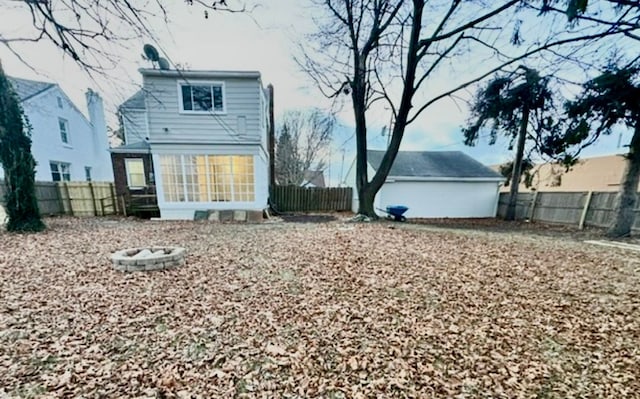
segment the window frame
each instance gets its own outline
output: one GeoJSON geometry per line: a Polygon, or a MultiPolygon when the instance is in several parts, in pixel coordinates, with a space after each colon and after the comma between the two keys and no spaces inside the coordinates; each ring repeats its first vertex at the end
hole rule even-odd
{"type": "MultiPolygon", "coordinates": [[[[226,94],[226,86],[224,81],[216,81],[209,80],[205,81],[194,81],[190,82],[184,81],[177,81],[178,110],[179,114],[192,115],[205,115],[209,114],[220,115],[227,115],[226,94]],[[182,93],[182,88],[185,86],[210,86],[211,90],[212,110],[184,110],[184,103],[182,93]],[[214,86],[220,86],[222,93],[222,110],[215,110],[215,103],[212,88],[214,86]]],[[[193,97],[193,90],[191,96],[193,97]]]]}
{"type": "Polygon", "coordinates": [[[71,181],[71,163],[59,161],[49,161],[50,167],[50,171],[52,178],[52,182],[67,182],[71,181]],[[55,173],[59,174],[60,179],[55,181],[53,166],[55,165],[57,170],[55,173]],[[64,165],[66,168],[66,173],[61,172],[64,165]]]}
{"type": "MultiPolygon", "coordinates": [[[[182,174],[180,179],[176,179],[175,187],[179,187],[180,191],[168,191],[165,182],[165,170],[163,166],[163,159],[159,159],[162,189],[162,197],[165,203],[170,204],[246,204],[255,203],[257,196],[256,160],[254,154],[219,154],[185,153],[175,153],[173,154],[161,154],[160,156],[173,157],[180,163],[173,165],[174,172],[178,171],[182,174]],[[190,189],[188,180],[187,171],[189,167],[186,163],[187,158],[204,156],[205,184],[207,191],[204,196],[207,201],[192,201],[191,198],[198,195],[202,197],[203,193],[194,194],[190,189]],[[212,157],[228,157],[228,172],[220,172],[215,175],[216,179],[223,178],[219,184],[225,187],[223,191],[214,193],[211,189],[212,183],[211,165],[212,157]],[[234,157],[246,157],[250,159],[251,169],[250,173],[236,174],[234,163],[234,157]],[[250,184],[241,179],[237,180],[241,176],[246,179],[250,175],[252,180],[250,184]],[[183,200],[171,200],[167,198],[182,198],[183,200]],[[229,200],[221,199],[229,195],[229,200]],[[251,190],[246,190],[247,186],[251,186],[251,190]]],[[[222,163],[213,163],[218,167],[226,165],[222,163]]]]}
{"type": "Polygon", "coordinates": [[[71,146],[69,122],[67,119],[61,117],[58,117],[59,136],[63,145],[67,146],[71,146]],[[63,138],[63,132],[61,128],[63,124],[65,128],[65,129],[64,133],[66,137],[66,142],[63,138]]]}
{"type": "Polygon", "coordinates": [[[144,160],[141,158],[124,158],[125,164],[125,175],[127,183],[127,187],[130,189],[145,189],[148,185],[147,177],[145,171],[144,160]],[[140,163],[142,164],[142,176],[144,181],[144,185],[140,186],[135,185],[131,185],[130,172],[130,168],[129,164],[133,162],[140,163]]]}

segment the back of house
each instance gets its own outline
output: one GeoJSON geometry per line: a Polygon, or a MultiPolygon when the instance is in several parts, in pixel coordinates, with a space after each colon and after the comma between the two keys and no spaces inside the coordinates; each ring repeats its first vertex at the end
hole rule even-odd
{"type": "Polygon", "coordinates": [[[268,154],[267,150],[268,98],[262,84],[260,72],[247,71],[192,71],[149,69],[140,69],[143,79],[142,90],[124,103],[120,110],[124,128],[125,146],[111,152],[128,154],[123,161],[128,167],[118,168],[114,158],[114,170],[125,170],[126,176],[117,180],[126,180],[126,189],[155,186],[158,205],[162,219],[192,219],[197,210],[261,210],[266,208],[268,199],[268,154]],[[150,158],[146,165],[141,154],[150,158]]]}

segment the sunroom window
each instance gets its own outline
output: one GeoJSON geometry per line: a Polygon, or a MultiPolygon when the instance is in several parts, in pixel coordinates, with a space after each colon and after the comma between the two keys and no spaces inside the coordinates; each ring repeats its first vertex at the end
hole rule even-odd
{"type": "Polygon", "coordinates": [[[164,197],[166,202],[253,202],[255,198],[255,181],[253,156],[247,155],[161,155],[160,160],[164,197]]]}

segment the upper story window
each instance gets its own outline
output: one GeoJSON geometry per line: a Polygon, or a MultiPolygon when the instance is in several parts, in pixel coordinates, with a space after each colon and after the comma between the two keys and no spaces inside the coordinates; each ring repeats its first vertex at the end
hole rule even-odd
{"type": "Polygon", "coordinates": [[[63,109],[63,102],[61,97],[57,97],[57,102],[58,108],[63,109]]]}
{"type": "Polygon", "coordinates": [[[69,135],[69,124],[67,120],[62,118],[59,118],[59,125],[60,137],[63,143],[66,144],[70,144],[69,135]]]}
{"type": "Polygon", "coordinates": [[[180,84],[180,112],[189,113],[225,113],[224,83],[202,83],[200,84],[180,84]]]}

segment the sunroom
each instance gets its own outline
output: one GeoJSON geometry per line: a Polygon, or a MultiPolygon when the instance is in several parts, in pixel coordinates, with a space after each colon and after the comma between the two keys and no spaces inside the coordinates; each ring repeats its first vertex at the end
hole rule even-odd
{"type": "Polygon", "coordinates": [[[193,219],[196,210],[262,210],[267,206],[268,188],[267,182],[268,178],[266,160],[259,154],[181,153],[162,153],[153,155],[156,167],[158,203],[162,219],[193,219]]]}

